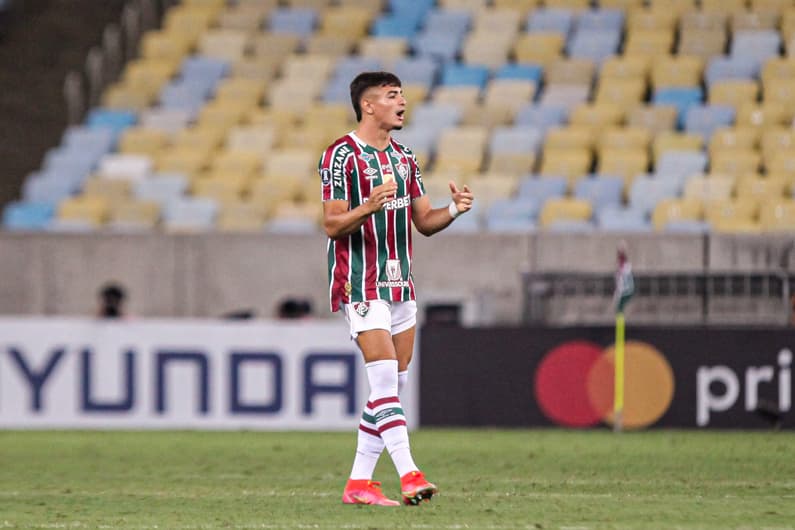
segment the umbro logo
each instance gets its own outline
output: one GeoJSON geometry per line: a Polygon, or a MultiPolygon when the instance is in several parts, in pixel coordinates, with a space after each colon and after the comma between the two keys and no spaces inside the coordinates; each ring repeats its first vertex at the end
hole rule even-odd
{"type": "Polygon", "coordinates": [[[367,179],[374,179],[378,172],[378,170],[374,168],[370,167],[367,168],[363,170],[364,175],[365,174],[367,179]]]}

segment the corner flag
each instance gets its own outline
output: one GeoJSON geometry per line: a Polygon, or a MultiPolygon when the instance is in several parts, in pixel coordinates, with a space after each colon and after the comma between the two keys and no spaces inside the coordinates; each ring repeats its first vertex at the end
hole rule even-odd
{"type": "Polygon", "coordinates": [[[623,422],[625,368],[624,370],[625,331],[624,308],[634,293],[634,281],[629,260],[628,259],[625,244],[622,240],[618,247],[617,256],[617,269],[615,277],[615,285],[614,300],[616,311],[614,375],[614,431],[621,431],[623,422]]]}

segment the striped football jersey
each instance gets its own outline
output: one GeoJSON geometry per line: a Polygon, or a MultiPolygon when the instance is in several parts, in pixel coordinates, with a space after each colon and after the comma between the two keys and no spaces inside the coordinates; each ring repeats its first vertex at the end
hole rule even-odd
{"type": "Polygon", "coordinates": [[[353,132],[331,143],[320,159],[318,168],[322,185],[322,200],[346,200],[351,210],[367,201],[373,188],[390,179],[395,180],[398,186],[395,198],[382,209],[370,216],[356,232],[338,239],[329,239],[327,246],[329,293],[332,311],[338,311],[343,304],[373,300],[406,301],[415,299],[414,285],[411,273],[412,249],[412,201],[425,194],[420,171],[412,151],[393,139],[385,150],[380,151],[358,139],[353,132]]]}

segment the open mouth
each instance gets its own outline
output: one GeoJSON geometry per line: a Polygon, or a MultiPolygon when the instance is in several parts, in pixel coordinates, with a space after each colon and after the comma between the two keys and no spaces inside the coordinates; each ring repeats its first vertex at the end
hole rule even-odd
{"type": "Polygon", "coordinates": [[[396,113],[398,117],[398,118],[402,120],[404,119],[404,116],[405,110],[400,110],[396,113]]]}

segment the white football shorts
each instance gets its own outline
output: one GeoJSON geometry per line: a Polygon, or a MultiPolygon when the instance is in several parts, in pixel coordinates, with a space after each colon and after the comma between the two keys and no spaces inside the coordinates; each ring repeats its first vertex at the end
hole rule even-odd
{"type": "Polygon", "coordinates": [[[395,335],[407,330],[416,325],[416,318],[417,308],[416,301],[394,302],[379,300],[373,300],[366,302],[358,302],[344,305],[345,315],[350,327],[350,334],[352,339],[356,339],[360,332],[375,329],[382,329],[390,331],[391,335],[395,335]]]}

